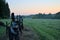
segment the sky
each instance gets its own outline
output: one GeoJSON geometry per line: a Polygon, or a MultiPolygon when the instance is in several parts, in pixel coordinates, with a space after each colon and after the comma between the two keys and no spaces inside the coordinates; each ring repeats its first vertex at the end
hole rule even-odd
{"type": "Polygon", "coordinates": [[[53,14],[60,11],[60,0],[6,0],[6,2],[8,2],[11,13],[13,12],[17,15],[20,15],[18,14],[23,15],[28,15],[33,14],[44,13],[42,14],[46,13],[44,14],[52,13],[53,14]]]}

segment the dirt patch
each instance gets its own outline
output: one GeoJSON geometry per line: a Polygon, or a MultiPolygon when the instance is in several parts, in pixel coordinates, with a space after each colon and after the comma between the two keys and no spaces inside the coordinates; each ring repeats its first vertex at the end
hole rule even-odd
{"type": "Polygon", "coordinates": [[[25,27],[23,31],[23,33],[20,39],[23,40],[40,40],[38,35],[35,33],[34,32],[31,28],[27,27],[25,27]]]}

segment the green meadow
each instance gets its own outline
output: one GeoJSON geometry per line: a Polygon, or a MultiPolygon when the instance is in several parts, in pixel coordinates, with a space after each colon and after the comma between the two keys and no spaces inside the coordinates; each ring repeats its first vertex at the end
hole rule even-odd
{"type": "MultiPolygon", "coordinates": [[[[23,21],[24,25],[25,27],[25,25],[33,29],[34,32],[38,35],[40,40],[60,40],[60,20],[58,19],[24,19],[23,21]]],[[[0,27],[0,39],[6,31],[5,27],[0,27]]],[[[3,19],[5,20],[0,20],[1,21],[5,23],[6,25],[6,20],[9,24],[10,20],[9,18],[9,20],[3,19]]]]}
{"type": "MultiPolygon", "coordinates": [[[[6,26],[1,26],[0,27],[0,39],[4,39],[3,38],[6,34],[6,26]]],[[[10,19],[6,20],[8,19],[1,19],[0,21],[2,22],[6,25],[6,21],[9,25],[10,22],[10,19]]]]}
{"type": "Polygon", "coordinates": [[[24,25],[28,25],[27,26],[32,28],[34,32],[38,34],[40,39],[41,40],[60,40],[60,20],[58,19],[24,19],[24,25]]]}

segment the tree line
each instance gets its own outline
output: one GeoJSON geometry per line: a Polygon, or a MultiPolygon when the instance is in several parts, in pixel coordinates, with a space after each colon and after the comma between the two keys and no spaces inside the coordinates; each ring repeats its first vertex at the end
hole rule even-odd
{"type": "Polygon", "coordinates": [[[0,18],[9,18],[10,16],[10,11],[8,3],[7,4],[6,0],[0,0],[0,18]]]}
{"type": "Polygon", "coordinates": [[[58,12],[54,14],[48,13],[50,14],[44,14],[40,13],[32,15],[27,16],[23,16],[23,18],[28,18],[39,19],[60,19],[60,12],[58,12]]]}

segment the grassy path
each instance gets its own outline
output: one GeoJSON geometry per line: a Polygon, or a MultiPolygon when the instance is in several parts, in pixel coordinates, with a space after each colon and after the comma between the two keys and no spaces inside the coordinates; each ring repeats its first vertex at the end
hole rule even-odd
{"type": "Polygon", "coordinates": [[[25,27],[23,31],[23,33],[20,39],[23,40],[39,40],[39,36],[35,33],[34,32],[31,28],[27,27],[25,27]]]}
{"type": "MultiPolygon", "coordinates": [[[[31,28],[27,27],[25,27],[23,31],[22,35],[20,35],[20,40],[39,40],[39,38],[37,34],[33,32],[33,30],[31,28]]],[[[4,32],[3,35],[2,34],[0,40],[9,40],[6,38],[6,34],[4,32]]]]}
{"type": "MultiPolygon", "coordinates": [[[[37,34],[35,33],[34,32],[30,27],[23,25],[25,26],[23,32],[22,37],[20,34],[20,40],[39,40],[39,38],[37,34]]],[[[7,38],[5,33],[6,31],[6,29],[4,28],[0,28],[0,40],[8,40],[8,38],[7,38]]],[[[9,18],[8,20],[4,19],[5,20],[0,20],[1,21],[5,23],[6,23],[6,21],[9,23],[11,20],[9,18]],[[9,22],[8,21],[9,20],[9,22]]]]}

